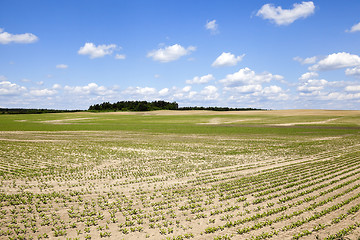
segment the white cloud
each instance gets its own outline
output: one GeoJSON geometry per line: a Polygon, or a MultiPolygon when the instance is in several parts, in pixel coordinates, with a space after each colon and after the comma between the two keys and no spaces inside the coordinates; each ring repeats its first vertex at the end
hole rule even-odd
{"type": "Polygon", "coordinates": [[[360,66],[356,66],[358,67],[350,68],[349,68],[345,70],[345,74],[349,76],[353,76],[360,77],[360,66]]]}
{"type": "Polygon", "coordinates": [[[300,57],[296,56],[298,57],[294,57],[293,60],[300,62],[302,64],[313,64],[317,61],[317,57],[316,56],[312,57],[309,57],[304,59],[300,57]]]}
{"type": "Polygon", "coordinates": [[[217,88],[214,86],[210,85],[205,87],[204,88],[201,92],[201,93],[208,94],[213,94],[217,92],[217,88]]]}
{"type": "Polygon", "coordinates": [[[0,81],[6,81],[7,79],[7,77],[2,75],[0,75],[0,81]]]}
{"type": "Polygon", "coordinates": [[[344,101],[355,100],[360,99],[360,93],[349,93],[337,92],[334,92],[324,95],[321,96],[321,100],[330,101],[344,101]]]}
{"type": "Polygon", "coordinates": [[[289,95],[280,87],[275,85],[271,85],[271,86],[266,87],[260,92],[258,92],[254,93],[254,96],[258,96],[264,98],[268,100],[275,101],[285,101],[289,99],[289,95]]]}
{"type": "Polygon", "coordinates": [[[187,98],[192,99],[195,95],[196,97],[197,92],[195,91],[190,91],[187,96],[187,98]]]}
{"type": "Polygon", "coordinates": [[[298,79],[302,81],[304,80],[307,80],[311,78],[318,77],[318,73],[316,72],[309,72],[302,74],[302,76],[298,79]]]}
{"type": "Polygon", "coordinates": [[[164,88],[160,90],[159,93],[160,96],[164,96],[169,94],[169,89],[168,88],[164,88]]]}
{"type": "Polygon", "coordinates": [[[19,95],[24,92],[27,91],[26,87],[21,86],[14,83],[12,83],[8,81],[1,81],[0,84],[0,95],[6,95],[8,96],[19,95]]]}
{"type": "Polygon", "coordinates": [[[360,22],[352,26],[350,30],[347,30],[347,32],[355,32],[360,31],[360,22]]]}
{"type": "Polygon", "coordinates": [[[61,69],[67,69],[68,67],[68,65],[64,64],[60,64],[56,65],[56,68],[61,69]]]}
{"type": "Polygon", "coordinates": [[[147,57],[151,57],[154,61],[164,62],[163,63],[174,61],[178,59],[183,56],[187,55],[196,50],[196,48],[192,46],[187,47],[189,48],[184,48],[184,47],[178,44],[173,44],[175,45],[164,47],[166,48],[162,48],[155,50],[152,51],[147,54],[147,57]]]}
{"type": "Polygon", "coordinates": [[[212,34],[214,34],[218,33],[218,23],[217,25],[216,20],[211,20],[213,21],[208,21],[205,26],[206,29],[211,31],[212,34]]]}
{"type": "Polygon", "coordinates": [[[70,86],[66,85],[64,88],[65,91],[71,94],[84,95],[105,95],[113,93],[113,91],[112,90],[108,90],[107,88],[103,86],[99,86],[95,83],[89,83],[88,85],[84,86],[70,86]]]}
{"type": "Polygon", "coordinates": [[[147,87],[128,87],[127,89],[123,91],[124,94],[135,95],[143,95],[141,96],[148,95],[153,95],[157,93],[156,89],[155,88],[147,87]]]}
{"type": "Polygon", "coordinates": [[[203,88],[205,89],[201,90],[200,94],[203,95],[205,100],[214,100],[218,98],[219,96],[218,92],[217,91],[218,89],[214,86],[210,85],[205,87],[203,88]]]}
{"type": "Polygon", "coordinates": [[[57,91],[53,89],[37,89],[33,90],[30,90],[29,93],[34,96],[38,97],[47,96],[51,96],[57,94],[57,91]]]}
{"type": "Polygon", "coordinates": [[[242,56],[237,56],[237,57],[233,54],[229,52],[228,53],[224,52],[212,63],[213,68],[214,67],[232,66],[235,66],[238,62],[242,60],[245,55],[245,54],[240,55],[242,56]]]}
{"type": "Polygon", "coordinates": [[[24,44],[29,43],[33,43],[37,41],[38,39],[38,37],[31,33],[17,34],[11,34],[7,32],[3,32],[5,31],[1,28],[0,29],[0,44],[18,43],[22,43],[24,44]]]}
{"type": "Polygon", "coordinates": [[[353,85],[345,87],[345,90],[349,92],[360,92],[360,85],[353,85]]]}
{"type": "Polygon", "coordinates": [[[199,96],[199,93],[195,91],[191,91],[192,86],[186,86],[181,89],[175,88],[177,87],[172,88],[171,97],[172,95],[172,100],[176,101],[181,100],[190,100],[192,101],[199,98],[203,100],[205,99],[205,96],[199,96]]]}
{"type": "Polygon", "coordinates": [[[350,67],[360,66],[360,57],[357,55],[344,52],[340,52],[338,53],[334,53],[329,55],[317,63],[310,67],[309,68],[310,71],[318,71],[331,70],[350,67]]]}
{"type": "MultiPolygon", "coordinates": [[[[189,91],[191,90],[191,86],[185,86],[184,88],[180,89],[174,88],[172,89],[173,91],[171,95],[173,96],[173,99],[171,100],[182,100],[187,99],[194,100],[198,95],[199,94],[195,91],[189,91]]],[[[201,99],[203,99],[206,97],[202,96],[201,95],[201,99]]]]}
{"type": "Polygon", "coordinates": [[[253,71],[250,69],[246,67],[247,68],[240,69],[239,71],[232,74],[228,74],[225,79],[220,80],[220,82],[224,84],[226,86],[230,86],[249,85],[253,85],[260,84],[265,82],[269,82],[272,80],[281,80],[284,78],[280,75],[274,75],[270,73],[265,73],[257,74],[253,71]]]}
{"type": "MultiPolygon", "coordinates": [[[[235,87],[225,87],[224,90],[233,94],[228,98],[232,101],[234,100],[243,102],[247,104],[252,103],[252,104],[259,103],[271,104],[268,100],[275,101],[284,101],[289,99],[290,97],[281,87],[274,85],[268,86],[263,88],[260,84],[254,84],[252,85],[247,85],[235,87]]],[[[259,105],[255,106],[259,108],[259,105]]],[[[270,106],[265,106],[268,107],[270,106]]]]}
{"type": "Polygon", "coordinates": [[[62,88],[60,84],[55,84],[51,87],[54,89],[61,89],[62,88]]]}
{"type": "MultiPolygon", "coordinates": [[[[290,98],[291,97],[280,88],[280,87],[276,86],[271,86],[269,87],[264,89],[266,98],[269,100],[274,101],[288,101],[290,98]],[[279,90],[280,89],[280,92],[279,90]]],[[[271,104],[269,101],[267,104],[271,104]]]]}
{"type": "Polygon", "coordinates": [[[311,79],[309,80],[308,80],[298,87],[297,90],[304,93],[309,93],[317,91],[323,90],[325,86],[329,84],[325,79],[311,79]]]}
{"type": "Polygon", "coordinates": [[[78,50],[78,54],[83,55],[89,55],[91,59],[103,57],[106,55],[111,55],[113,52],[117,47],[118,46],[114,44],[104,45],[99,45],[97,46],[93,44],[95,43],[85,43],[85,45],[78,50]]]}
{"type": "Polygon", "coordinates": [[[232,91],[242,93],[249,93],[258,92],[262,90],[263,89],[261,85],[259,84],[254,84],[250,85],[246,85],[234,87],[225,87],[224,90],[227,91],[232,91]]]}
{"type": "Polygon", "coordinates": [[[136,88],[136,92],[143,95],[152,94],[156,94],[157,92],[155,88],[147,87],[142,88],[138,87],[136,88]]]}
{"type": "Polygon", "coordinates": [[[115,57],[115,59],[122,60],[126,59],[126,55],[122,54],[116,54],[115,57]]]}
{"type": "Polygon", "coordinates": [[[200,77],[199,76],[195,76],[192,80],[186,80],[186,83],[189,84],[201,84],[208,83],[210,81],[215,79],[212,74],[208,74],[200,77]]]}
{"type": "Polygon", "coordinates": [[[192,87],[190,86],[186,86],[181,90],[184,92],[189,92],[190,91],[192,87]]]}
{"type": "Polygon", "coordinates": [[[271,4],[267,4],[263,5],[256,15],[260,16],[264,19],[268,19],[274,22],[278,25],[288,25],[292,23],[296,20],[300,18],[305,18],[309,16],[314,13],[315,9],[315,4],[311,1],[308,2],[303,2],[299,4],[297,3],[293,4],[293,8],[291,9],[284,9],[283,10],[281,6],[276,7],[271,4]]]}
{"type": "Polygon", "coordinates": [[[267,95],[273,94],[277,94],[283,91],[281,87],[274,85],[267,87],[264,88],[263,92],[267,95]]]}

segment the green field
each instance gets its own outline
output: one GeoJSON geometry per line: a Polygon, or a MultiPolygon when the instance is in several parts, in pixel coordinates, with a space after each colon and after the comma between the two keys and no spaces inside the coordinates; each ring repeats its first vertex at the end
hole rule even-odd
{"type": "Polygon", "coordinates": [[[360,239],[360,111],[289,110],[281,111],[213,112],[207,111],[164,111],[121,113],[95,113],[85,112],[71,113],[0,115],[0,239],[181,239],[342,239],[360,239]]]}

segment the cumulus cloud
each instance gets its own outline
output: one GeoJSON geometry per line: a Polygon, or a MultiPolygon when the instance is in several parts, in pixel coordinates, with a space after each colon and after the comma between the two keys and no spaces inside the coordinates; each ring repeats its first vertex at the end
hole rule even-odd
{"type": "Polygon", "coordinates": [[[352,92],[360,92],[360,85],[350,85],[352,86],[347,86],[345,87],[345,91],[352,92]]]}
{"type": "Polygon", "coordinates": [[[296,20],[300,18],[305,18],[309,16],[314,13],[315,9],[315,4],[311,1],[307,2],[297,3],[293,4],[293,9],[284,9],[283,10],[281,6],[275,7],[275,6],[271,4],[267,4],[263,5],[256,15],[274,22],[278,25],[288,25],[292,23],[296,20]]]}
{"type": "Polygon", "coordinates": [[[53,89],[34,89],[29,91],[30,95],[39,97],[46,96],[51,96],[57,94],[57,91],[53,89]]]}
{"type": "Polygon", "coordinates": [[[327,103],[332,105],[337,104],[339,107],[339,109],[344,109],[344,106],[351,106],[356,107],[353,109],[358,109],[358,105],[360,98],[360,92],[357,91],[356,86],[349,86],[344,89],[347,89],[345,93],[343,90],[339,90],[324,92],[314,92],[310,94],[302,94],[299,96],[307,97],[307,99],[312,101],[313,102],[317,100],[323,101],[327,103]]]}
{"type": "Polygon", "coordinates": [[[203,88],[205,89],[201,90],[200,94],[203,95],[205,100],[214,100],[218,98],[219,96],[218,91],[217,93],[218,89],[214,86],[210,85],[205,87],[203,88]]]}
{"type": "Polygon", "coordinates": [[[318,73],[316,72],[309,72],[302,74],[300,78],[298,79],[302,81],[304,80],[307,80],[311,78],[318,77],[318,73]]]}
{"type": "Polygon", "coordinates": [[[328,85],[328,81],[327,81],[324,79],[310,79],[300,85],[297,89],[299,91],[305,93],[309,93],[317,91],[323,90],[326,85],[328,85]]]}
{"type": "Polygon", "coordinates": [[[206,25],[205,26],[205,27],[208,31],[209,29],[211,33],[214,34],[218,33],[218,23],[217,25],[216,20],[211,20],[213,21],[207,21],[206,25]]]}
{"type": "Polygon", "coordinates": [[[320,99],[322,100],[329,101],[342,101],[359,100],[360,98],[360,92],[358,93],[350,93],[336,92],[332,92],[325,95],[322,95],[320,99]]]}
{"type": "Polygon", "coordinates": [[[160,96],[165,96],[169,94],[169,88],[164,88],[160,90],[159,93],[160,96]]]}
{"type": "Polygon", "coordinates": [[[360,57],[357,55],[344,52],[340,52],[338,53],[334,53],[329,55],[315,64],[308,69],[311,71],[320,71],[331,70],[350,67],[360,66],[360,57]]]}
{"type": "Polygon", "coordinates": [[[300,62],[302,64],[313,64],[317,61],[317,57],[316,56],[303,59],[303,58],[296,56],[298,57],[294,57],[293,60],[300,62]]]}
{"type": "Polygon", "coordinates": [[[267,87],[264,88],[263,92],[268,95],[271,94],[275,94],[279,93],[283,91],[281,87],[274,85],[267,87]]]}
{"type": "Polygon", "coordinates": [[[123,91],[124,94],[135,95],[153,95],[157,93],[157,90],[155,88],[147,87],[128,87],[127,89],[123,91]]]}
{"type": "Polygon", "coordinates": [[[126,59],[126,55],[122,54],[116,54],[115,57],[115,59],[122,60],[126,59]]]}
{"type": "Polygon", "coordinates": [[[253,84],[249,85],[246,85],[234,87],[225,87],[224,90],[227,91],[232,91],[240,93],[249,93],[258,92],[262,91],[263,88],[262,87],[260,84],[253,84]]]}
{"type": "Polygon", "coordinates": [[[268,100],[275,101],[284,101],[289,99],[291,97],[279,86],[273,85],[265,87],[263,87],[259,84],[254,84],[252,85],[247,85],[235,87],[225,87],[224,90],[233,94],[231,96],[230,94],[230,99],[245,102],[248,104],[251,103],[267,102],[268,100]]]}
{"type": "Polygon", "coordinates": [[[215,79],[212,74],[208,74],[200,77],[199,76],[195,76],[192,80],[186,80],[186,83],[189,84],[201,84],[208,83],[210,81],[215,79]]]}
{"type": "Polygon", "coordinates": [[[360,77],[360,66],[356,66],[358,67],[350,68],[346,69],[345,72],[346,75],[351,76],[360,77]]]}
{"type": "Polygon", "coordinates": [[[270,73],[262,73],[258,74],[248,68],[244,68],[232,74],[229,74],[223,79],[219,81],[226,86],[222,89],[230,94],[229,100],[246,103],[247,107],[250,104],[264,103],[270,100],[273,101],[282,101],[286,100],[290,98],[288,94],[281,87],[276,85],[264,86],[263,85],[274,80],[282,82],[283,78],[281,75],[274,75],[270,73]]]}
{"type": "Polygon", "coordinates": [[[285,101],[289,99],[291,97],[280,87],[275,85],[271,85],[273,86],[265,87],[261,93],[263,96],[272,101],[285,101]]]}
{"type": "Polygon", "coordinates": [[[351,32],[351,33],[355,32],[360,31],[360,22],[352,26],[350,30],[347,30],[347,32],[351,32]]]}
{"type": "Polygon", "coordinates": [[[56,65],[56,68],[61,69],[67,69],[68,67],[68,65],[64,64],[60,64],[56,65]]]}
{"type": "Polygon", "coordinates": [[[170,93],[172,97],[172,100],[179,100],[190,99],[194,99],[194,98],[198,93],[195,91],[191,91],[192,86],[186,86],[181,89],[179,89],[176,87],[174,87],[172,88],[170,93]]]}
{"type": "Polygon", "coordinates": [[[1,81],[0,84],[0,95],[7,96],[19,95],[24,92],[27,91],[26,87],[21,86],[14,83],[12,83],[9,81],[1,81]]]}
{"type": "Polygon", "coordinates": [[[271,85],[271,86],[266,87],[259,91],[253,93],[252,96],[257,97],[261,100],[265,101],[269,100],[274,101],[284,101],[289,99],[289,95],[280,87],[275,85],[271,85]]]}
{"type": "Polygon", "coordinates": [[[185,92],[189,92],[190,91],[192,87],[190,86],[185,86],[183,89],[182,87],[182,91],[185,92]]]}
{"type": "Polygon", "coordinates": [[[62,88],[60,84],[55,84],[51,87],[54,89],[61,89],[62,88]]]}
{"type": "Polygon", "coordinates": [[[212,64],[213,67],[233,66],[237,65],[236,64],[242,60],[245,55],[246,54],[239,55],[241,56],[236,56],[233,54],[229,52],[223,52],[212,64]]]}
{"type": "Polygon", "coordinates": [[[183,56],[187,55],[196,50],[196,47],[192,46],[185,48],[182,46],[178,44],[173,44],[175,45],[164,47],[166,48],[162,48],[155,50],[152,51],[147,54],[147,57],[151,58],[155,61],[163,62],[164,63],[174,61],[178,59],[183,56]]]}
{"type": "Polygon", "coordinates": [[[103,57],[106,55],[111,55],[113,52],[117,47],[118,46],[114,44],[104,45],[99,45],[97,46],[93,43],[85,43],[85,45],[78,50],[78,54],[83,55],[89,55],[89,56],[91,59],[103,57]]]}
{"type": "Polygon", "coordinates": [[[260,84],[265,82],[269,82],[272,80],[281,80],[284,78],[280,75],[274,75],[270,73],[264,73],[258,74],[246,67],[247,68],[240,69],[239,71],[232,74],[229,74],[223,79],[219,81],[224,84],[226,86],[230,86],[249,85],[260,84]]]}
{"type": "Polygon", "coordinates": [[[17,34],[13,34],[6,32],[1,28],[0,29],[0,44],[19,43],[25,44],[29,43],[33,43],[37,41],[38,39],[39,38],[35,35],[31,33],[17,34]]]}
{"type": "Polygon", "coordinates": [[[103,86],[99,86],[95,83],[89,83],[88,85],[84,86],[70,86],[66,85],[64,88],[64,89],[67,93],[81,95],[104,95],[113,93],[113,91],[112,90],[108,90],[107,88],[103,86]]]}

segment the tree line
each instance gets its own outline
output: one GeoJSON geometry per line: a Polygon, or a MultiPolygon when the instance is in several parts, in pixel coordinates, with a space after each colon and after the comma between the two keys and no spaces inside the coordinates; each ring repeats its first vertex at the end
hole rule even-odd
{"type": "MultiPolygon", "coordinates": [[[[199,106],[191,107],[179,107],[178,103],[174,102],[158,101],[149,102],[145,101],[120,101],[115,103],[105,102],[98,104],[91,105],[88,109],[88,111],[142,111],[165,110],[199,110],[222,111],[240,111],[259,110],[263,109],[249,108],[240,108],[218,107],[197,107],[199,106]]],[[[67,110],[45,109],[36,109],[14,108],[0,108],[0,114],[35,114],[50,113],[73,112],[79,112],[85,110],[67,110]]]]}
{"type": "Polygon", "coordinates": [[[34,109],[16,108],[0,108],[0,114],[36,114],[49,113],[53,113],[72,112],[78,112],[83,110],[64,110],[46,109],[34,109]]]}
{"type": "Polygon", "coordinates": [[[179,105],[175,102],[157,101],[150,102],[144,101],[120,101],[115,103],[105,102],[98,104],[91,105],[88,110],[93,111],[143,111],[164,110],[177,110],[179,105]]]}
{"type": "Polygon", "coordinates": [[[197,106],[193,107],[182,107],[177,109],[180,110],[201,110],[218,111],[245,111],[258,110],[262,110],[264,109],[250,108],[238,108],[220,107],[200,107],[197,106]]]}
{"type": "Polygon", "coordinates": [[[240,111],[259,110],[263,109],[249,108],[240,108],[218,107],[197,107],[199,106],[191,107],[179,107],[176,102],[156,101],[151,102],[143,101],[120,101],[115,103],[105,102],[98,104],[91,105],[88,110],[91,111],[142,111],[165,110],[199,110],[222,111],[240,111]]]}

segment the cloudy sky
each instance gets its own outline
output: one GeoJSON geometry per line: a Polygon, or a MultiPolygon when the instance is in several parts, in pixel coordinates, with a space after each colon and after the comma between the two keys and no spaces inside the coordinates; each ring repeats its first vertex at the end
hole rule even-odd
{"type": "Polygon", "coordinates": [[[108,101],[113,102],[124,100],[155,100],[176,101],[181,106],[212,106],[249,107],[273,109],[360,109],[360,0],[336,1],[323,0],[315,1],[256,1],[164,0],[104,0],[51,1],[39,0],[0,0],[0,107],[21,108],[86,109],[92,104],[108,101]]]}

